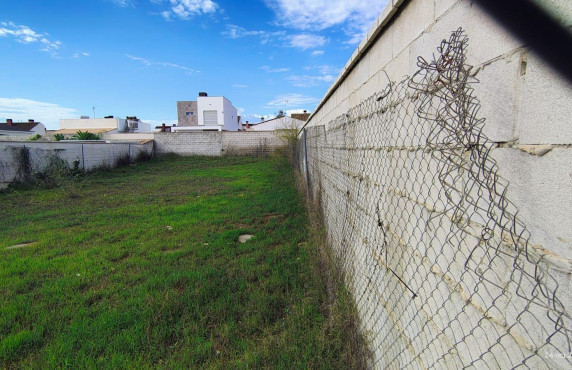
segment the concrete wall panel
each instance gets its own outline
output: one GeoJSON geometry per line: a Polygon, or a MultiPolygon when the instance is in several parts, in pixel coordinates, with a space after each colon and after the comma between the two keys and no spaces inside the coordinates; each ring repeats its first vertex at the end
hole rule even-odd
{"type": "MultiPolygon", "coordinates": [[[[308,168],[310,195],[321,203],[330,246],[345,267],[363,325],[375,357],[373,368],[476,367],[508,368],[522,366],[538,368],[572,366],[570,359],[561,357],[570,346],[570,320],[572,260],[570,195],[572,191],[570,166],[571,88],[472,1],[450,0],[391,1],[319,105],[305,127],[307,163],[303,158],[299,168],[308,168]],[[465,92],[477,98],[481,108],[465,114],[458,85],[426,78],[426,93],[414,90],[423,75],[399,85],[404,76],[418,72],[417,56],[431,62],[439,44],[461,26],[468,37],[465,63],[476,79],[465,92]],[[554,322],[554,313],[562,316],[562,326],[554,322]],[[448,102],[439,97],[449,92],[448,102]],[[374,95],[385,90],[389,95],[374,95]]],[[[560,0],[538,1],[550,5],[563,24],[568,24],[570,5],[560,0]]]]}

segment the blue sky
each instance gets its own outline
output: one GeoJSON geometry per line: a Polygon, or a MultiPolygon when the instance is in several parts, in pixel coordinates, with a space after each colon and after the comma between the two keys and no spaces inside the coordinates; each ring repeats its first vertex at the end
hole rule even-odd
{"type": "Polygon", "coordinates": [[[58,118],[71,118],[87,115],[98,117],[135,115],[150,123],[176,122],[176,101],[181,100],[195,100],[199,91],[205,91],[211,96],[226,96],[247,121],[258,122],[261,116],[268,118],[281,109],[288,112],[314,109],[385,5],[387,0],[352,1],[334,0],[253,0],[247,1],[209,0],[7,0],[0,3],[0,122],[6,119],[43,121],[49,129],[58,129],[58,118]]]}

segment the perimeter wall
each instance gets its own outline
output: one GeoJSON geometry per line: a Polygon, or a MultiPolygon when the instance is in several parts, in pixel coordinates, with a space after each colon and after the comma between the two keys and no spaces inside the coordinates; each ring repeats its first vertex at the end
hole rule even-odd
{"type": "MultiPolygon", "coordinates": [[[[553,72],[543,61],[485,14],[476,4],[467,0],[390,0],[388,5],[299,134],[298,161],[310,196],[322,209],[329,243],[345,270],[357,304],[362,326],[374,353],[374,368],[457,368],[466,366],[480,368],[569,368],[572,364],[572,121],[572,86],[553,72]]],[[[572,25],[572,3],[562,0],[537,2],[548,8],[569,31],[572,25]]]]}
{"type": "Polygon", "coordinates": [[[79,167],[79,169],[90,170],[100,167],[112,167],[137,161],[138,159],[168,154],[213,156],[232,155],[267,155],[284,147],[286,143],[283,138],[289,135],[280,130],[275,131],[255,132],[228,132],[224,131],[132,134],[104,134],[103,138],[108,141],[30,141],[28,136],[0,136],[0,189],[12,182],[23,181],[36,174],[43,173],[59,159],[66,163],[69,168],[79,167]]]}
{"type": "Polygon", "coordinates": [[[210,156],[233,155],[260,155],[272,152],[285,145],[284,141],[280,139],[280,131],[253,132],[206,131],[204,132],[185,132],[163,133],[155,133],[154,137],[156,149],[156,154],[161,155],[163,154],[174,153],[181,155],[203,155],[210,156]]]}
{"type": "Polygon", "coordinates": [[[145,142],[133,143],[110,143],[94,141],[75,141],[41,142],[29,141],[25,142],[15,141],[0,141],[0,189],[13,182],[26,180],[36,174],[45,172],[51,166],[58,165],[63,162],[71,169],[75,168],[88,171],[100,168],[112,168],[124,164],[134,163],[141,159],[153,158],[153,141],[149,140],[145,142]]]}

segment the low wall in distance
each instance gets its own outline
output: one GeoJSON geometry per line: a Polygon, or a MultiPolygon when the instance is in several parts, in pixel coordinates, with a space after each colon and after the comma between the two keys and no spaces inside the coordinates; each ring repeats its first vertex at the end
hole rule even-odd
{"type": "Polygon", "coordinates": [[[154,134],[156,154],[160,155],[173,153],[181,155],[199,155],[210,156],[233,155],[258,155],[271,153],[279,148],[284,146],[284,142],[280,139],[280,135],[275,132],[235,132],[214,131],[210,132],[192,132],[158,133],[154,134]]]}
{"type": "Polygon", "coordinates": [[[0,135],[0,141],[17,141],[19,142],[24,141],[28,142],[32,140],[29,139],[35,135],[24,135],[12,136],[0,135]]]}
{"type": "Polygon", "coordinates": [[[135,162],[143,157],[149,157],[154,155],[153,141],[134,143],[118,143],[79,141],[39,142],[0,141],[0,187],[4,187],[13,182],[22,181],[35,174],[43,172],[56,160],[62,160],[71,168],[77,167],[87,171],[103,167],[115,167],[121,164],[135,162]]]}
{"type": "Polygon", "coordinates": [[[106,133],[102,134],[101,139],[106,140],[126,142],[140,141],[143,140],[154,140],[154,133],[151,132],[147,133],[116,133],[112,134],[106,133]]]}

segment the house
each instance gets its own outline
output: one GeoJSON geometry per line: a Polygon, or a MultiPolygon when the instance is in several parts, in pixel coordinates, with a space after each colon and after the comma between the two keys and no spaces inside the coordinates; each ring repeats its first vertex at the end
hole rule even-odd
{"type": "Polygon", "coordinates": [[[32,136],[37,134],[41,135],[45,135],[46,131],[45,126],[39,122],[35,122],[32,118],[26,122],[15,122],[11,119],[7,119],[5,123],[0,123],[0,135],[11,136],[32,136]]]}
{"type": "Polygon", "coordinates": [[[248,128],[246,128],[246,131],[273,131],[283,129],[301,129],[305,122],[305,121],[290,117],[286,116],[280,116],[266,121],[262,120],[259,124],[251,124],[247,123],[248,128]]]}
{"type": "Polygon", "coordinates": [[[82,116],[82,118],[76,119],[60,119],[60,129],[53,132],[54,134],[73,135],[78,131],[87,131],[97,134],[134,133],[151,132],[151,128],[150,124],[142,122],[134,116],[123,119],[110,116],[103,118],[90,118],[87,116],[82,116]]]}
{"type": "Polygon", "coordinates": [[[197,131],[237,131],[241,129],[240,118],[236,109],[228,99],[223,96],[213,96],[209,97],[206,92],[200,92],[196,101],[177,101],[178,124],[172,128],[172,132],[197,131]]]}
{"type": "Polygon", "coordinates": [[[304,109],[303,113],[292,113],[291,116],[293,118],[301,120],[305,122],[306,121],[307,121],[311,114],[305,110],[304,109]]]}
{"type": "Polygon", "coordinates": [[[179,127],[198,126],[198,116],[197,101],[177,101],[178,125],[179,127]]]}

